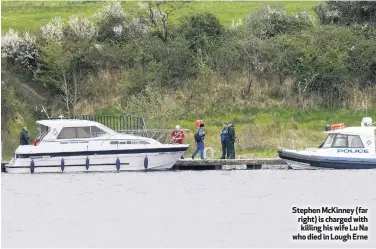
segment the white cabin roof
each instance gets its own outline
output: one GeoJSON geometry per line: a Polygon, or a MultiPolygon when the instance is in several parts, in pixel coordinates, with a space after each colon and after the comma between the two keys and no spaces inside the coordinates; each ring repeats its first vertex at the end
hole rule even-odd
{"type": "Polygon", "coordinates": [[[86,127],[95,126],[103,130],[111,135],[113,135],[117,134],[117,132],[102,124],[94,121],[85,120],[71,119],[54,119],[52,120],[40,120],[36,121],[36,123],[41,125],[50,127],[52,131],[53,128],[58,134],[63,128],[68,127],[86,127]]]}
{"type": "Polygon", "coordinates": [[[79,126],[89,126],[98,125],[99,123],[92,121],[85,120],[71,119],[56,119],[52,120],[39,120],[35,122],[45,126],[52,127],[59,127],[64,126],[62,127],[79,126]]]}
{"type": "Polygon", "coordinates": [[[349,127],[341,129],[334,130],[328,131],[325,133],[334,134],[346,134],[351,135],[349,134],[360,135],[364,135],[371,136],[375,135],[375,133],[376,127],[372,126],[368,127],[349,127]]]}

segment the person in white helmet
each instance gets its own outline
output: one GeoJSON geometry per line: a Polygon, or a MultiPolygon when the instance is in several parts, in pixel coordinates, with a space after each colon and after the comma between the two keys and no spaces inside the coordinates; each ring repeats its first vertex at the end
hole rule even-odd
{"type": "MultiPolygon", "coordinates": [[[[172,143],[175,144],[182,144],[183,142],[184,136],[185,138],[184,132],[180,127],[178,124],[175,129],[171,132],[170,137],[172,139],[172,143]]],[[[183,159],[184,159],[184,156],[180,157],[183,159]]]]}

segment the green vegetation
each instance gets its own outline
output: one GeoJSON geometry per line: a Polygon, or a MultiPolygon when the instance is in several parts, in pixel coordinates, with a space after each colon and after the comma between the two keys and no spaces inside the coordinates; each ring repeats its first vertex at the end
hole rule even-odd
{"type": "Polygon", "coordinates": [[[145,2],[140,5],[135,2],[117,2],[109,4],[100,2],[2,2],[2,111],[2,138],[5,158],[11,156],[18,143],[18,132],[26,123],[29,127],[31,138],[35,137],[34,119],[46,118],[40,112],[40,105],[48,106],[48,112],[54,116],[62,115],[69,116],[83,114],[131,114],[145,117],[149,128],[173,128],[176,124],[191,130],[186,142],[193,144],[194,123],[196,119],[204,119],[207,132],[206,145],[220,151],[219,133],[223,122],[234,121],[237,134],[237,156],[275,156],[277,146],[281,145],[281,138],[291,138],[301,141],[300,146],[318,146],[324,137],[323,131],[326,124],[344,122],[346,126],[358,125],[365,114],[365,104],[367,100],[369,116],[376,118],[375,108],[376,104],[376,2],[282,2],[265,4],[260,2],[145,2]]]}
{"type": "MultiPolygon", "coordinates": [[[[11,28],[20,31],[34,30],[39,29],[41,25],[47,24],[53,17],[60,16],[66,22],[71,15],[92,17],[102,6],[106,5],[106,2],[96,1],[85,1],[81,2],[75,1],[47,1],[43,2],[35,1],[1,1],[2,15],[2,31],[4,32],[11,28]]],[[[171,14],[171,22],[176,25],[185,17],[197,13],[203,13],[208,12],[213,13],[220,21],[222,25],[229,26],[233,21],[243,20],[249,12],[257,9],[265,4],[261,1],[245,2],[235,2],[193,1],[191,2],[185,2],[179,5],[179,10],[171,14]]],[[[296,13],[298,9],[303,10],[308,10],[310,14],[316,16],[312,9],[319,1],[282,1],[278,3],[292,13],[296,13]]],[[[132,1],[124,1],[121,4],[127,14],[132,15],[137,11],[139,6],[138,2],[132,1]]],[[[174,8],[174,3],[166,3],[172,7],[165,8],[168,10],[174,8]]]]}

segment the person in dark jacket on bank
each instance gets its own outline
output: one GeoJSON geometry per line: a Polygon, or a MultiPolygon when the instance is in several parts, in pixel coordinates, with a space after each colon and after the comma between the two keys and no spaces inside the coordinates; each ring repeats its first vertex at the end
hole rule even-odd
{"type": "Polygon", "coordinates": [[[235,159],[235,151],[234,144],[236,139],[235,130],[233,124],[230,122],[228,125],[228,130],[227,147],[227,158],[230,159],[235,159]]]}
{"type": "Polygon", "coordinates": [[[222,149],[222,155],[220,159],[226,159],[227,149],[228,130],[228,125],[229,124],[225,123],[223,124],[223,128],[220,135],[221,139],[222,149]]]}
{"type": "Polygon", "coordinates": [[[29,145],[29,139],[27,127],[23,127],[22,131],[20,133],[20,145],[29,145]]]}

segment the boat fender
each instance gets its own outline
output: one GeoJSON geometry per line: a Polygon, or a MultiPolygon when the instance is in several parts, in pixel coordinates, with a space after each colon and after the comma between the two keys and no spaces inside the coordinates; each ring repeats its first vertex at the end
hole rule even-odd
{"type": "Polygon", "coordinates": [[[119,172],[120,168],[120,162],[119,158],[117,158],[116,163],[116,168],[119,172]]]}
{"type": "Polygon", "coordinates": [[[61,164],[61,171],[63,172],[65,167],[65,163],[63,158],[62,157],[61,164]]]}
{"type": "Polygon", "coordinates": [[[144,166],[146,170],[148,167],[148,159],[147,154],[144,159],[144,166]]]}
{"type": "Polygon", "coordinates": [[[89,158],[87,156],[86,161],[86,168],[88,171],[89,167],[89,158]]]}
{"type": "Polygon", "coordinates": [[[34,173],[34,170],[35,164],[32,158],[30,165],[30,172],[33,173],[34,173]]]}

